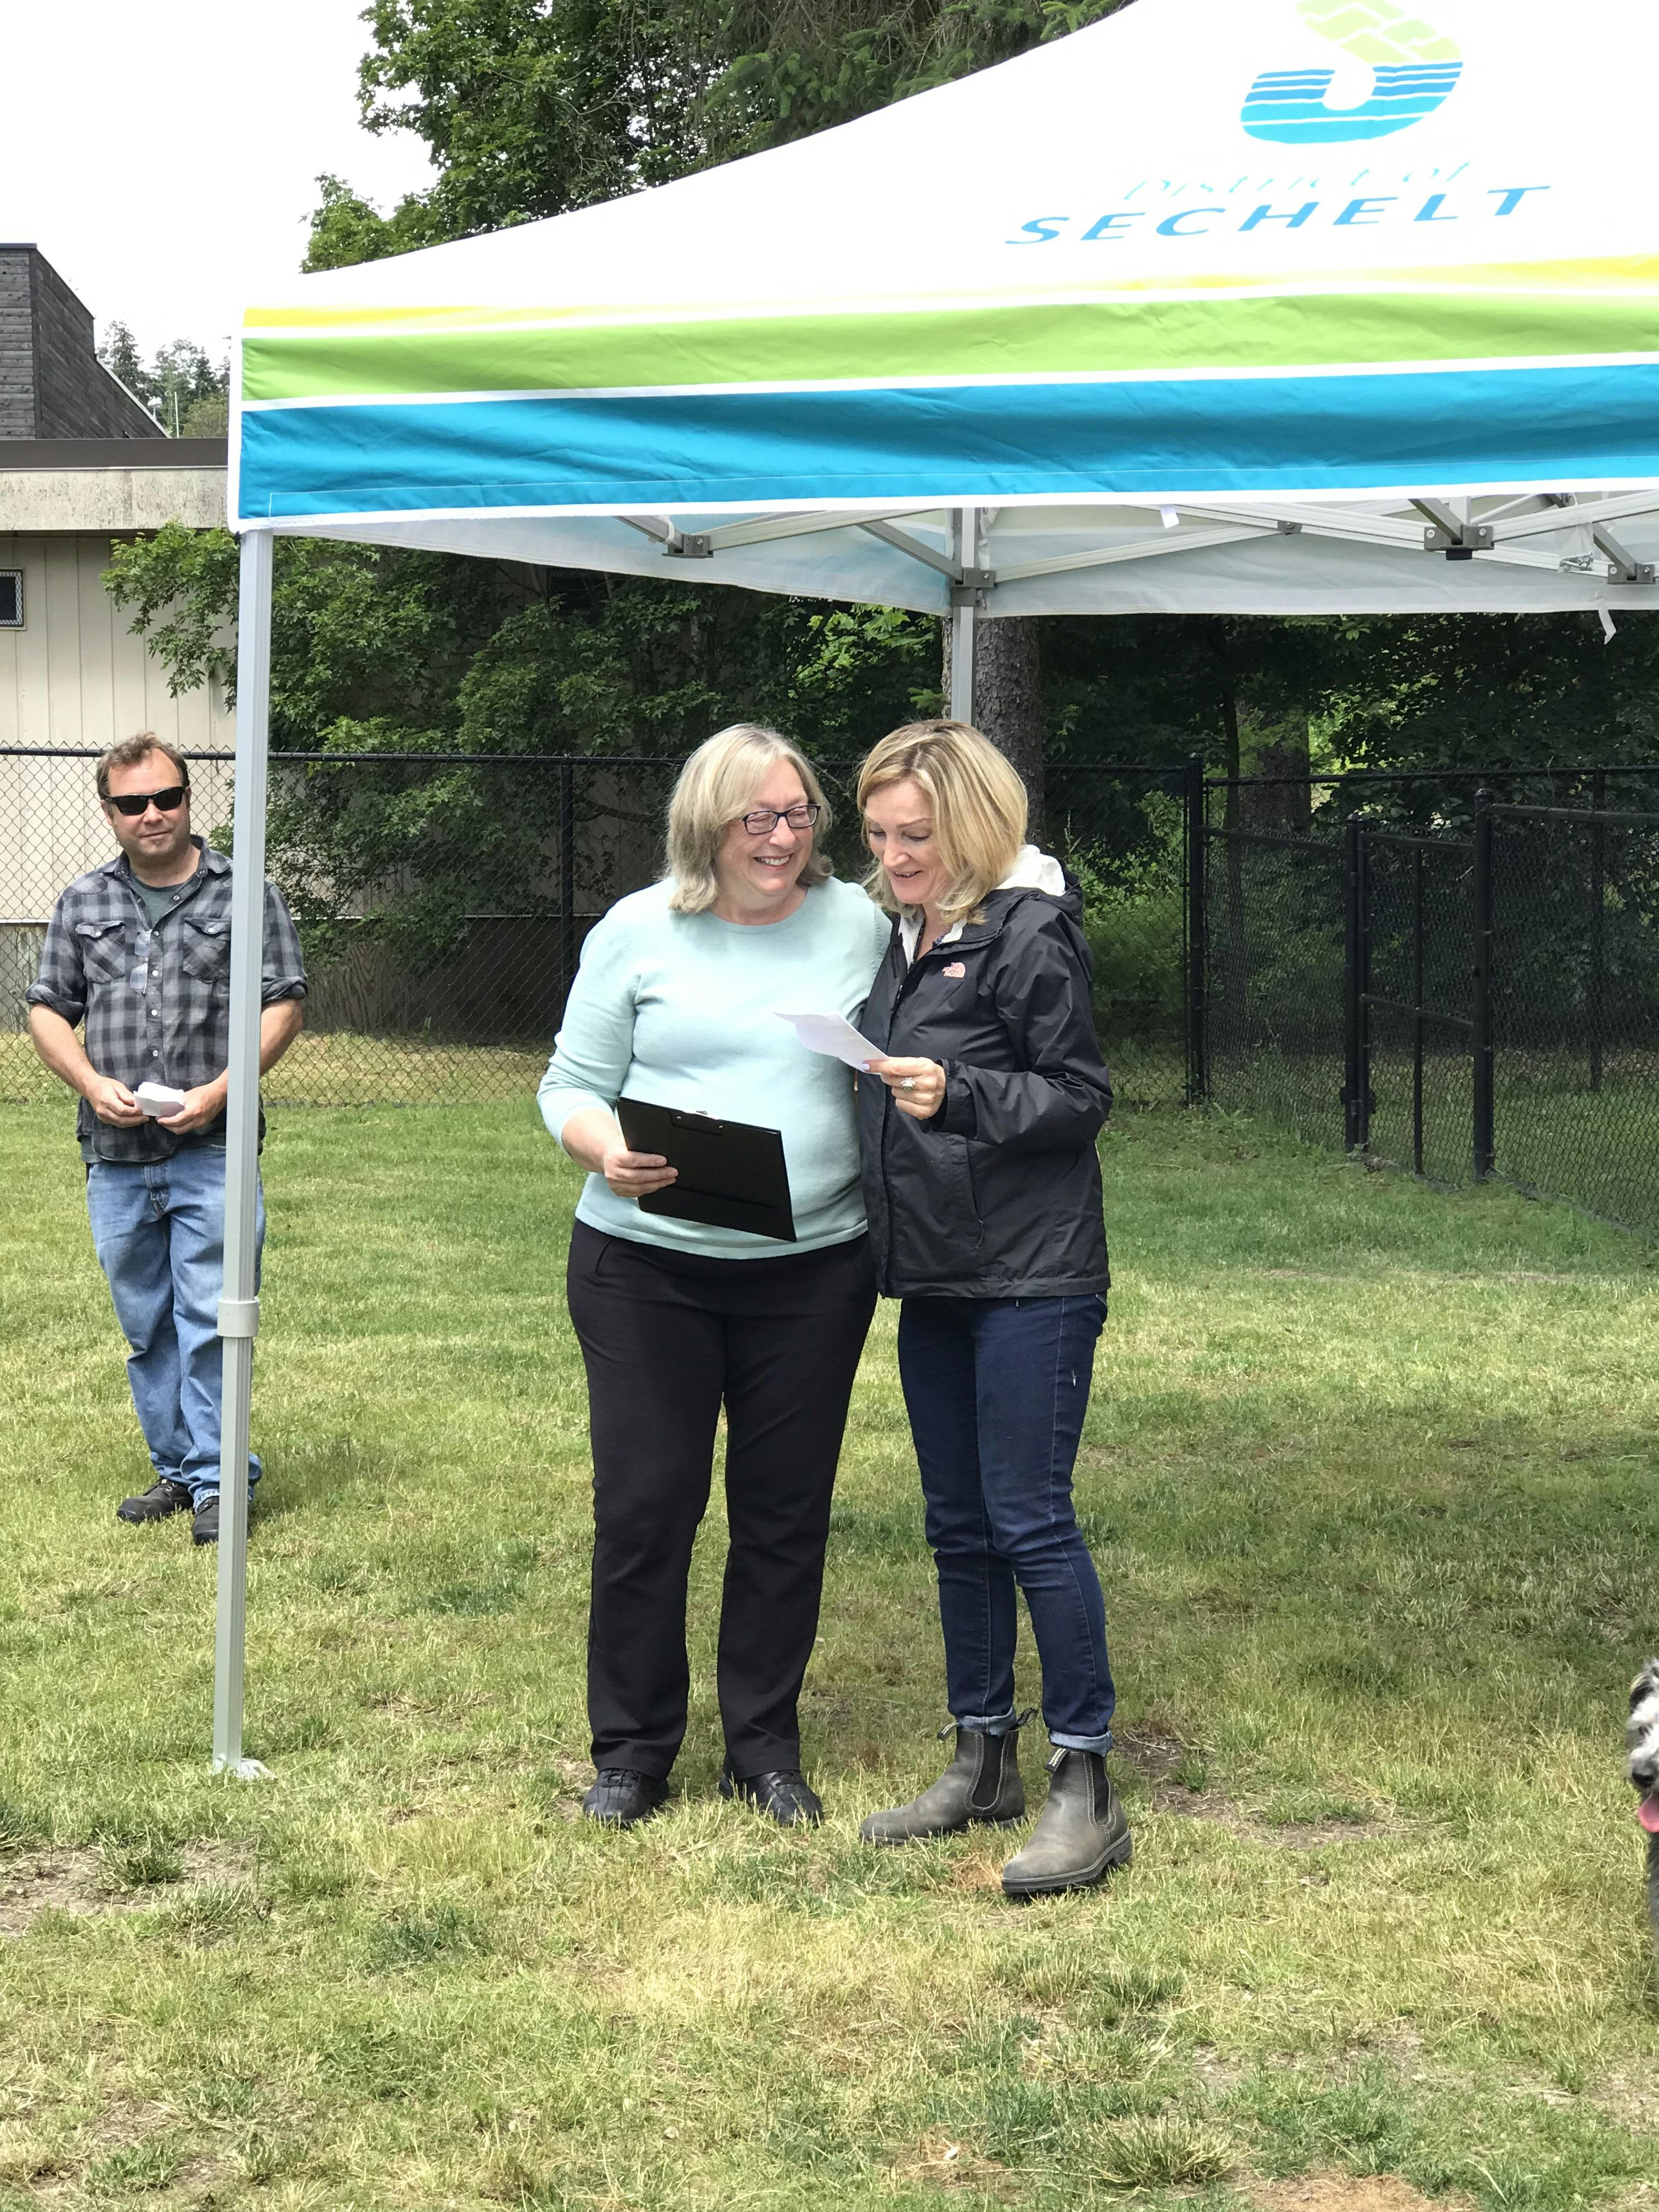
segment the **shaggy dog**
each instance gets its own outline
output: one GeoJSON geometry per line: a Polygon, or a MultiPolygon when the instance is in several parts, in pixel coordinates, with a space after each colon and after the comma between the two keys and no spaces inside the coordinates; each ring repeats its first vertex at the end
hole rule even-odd
{"type": "Polygon", "coordinates": [[[1659,1659],[1647,1663],[1632,1685],[1627,1731],[1629,1778],[1642,1795],[1637,1816],[1648,1835],[1647,1881],[1650,1917],[1656,1949],[1659,1953],[1659,1659]]]}

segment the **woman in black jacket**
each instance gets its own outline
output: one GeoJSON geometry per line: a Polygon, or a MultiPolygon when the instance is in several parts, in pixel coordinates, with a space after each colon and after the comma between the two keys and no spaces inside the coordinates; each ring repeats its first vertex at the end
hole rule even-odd
{"type": "Polygon", "coordinates": [[[1131,1856],[1130,1833],[1104,1765],[1115,1700],[1099,1581],[1074,1515],[1071,1485],[1109,1281],[1096,1139],[1112,1099],[1091,1022],[1090,962],[1077,890],[1054,860],[1025,842],[1026,795],[1006,760],[974,728],[944,720],[896,730],[865,762],[858,793],[884,900],[898,919],[860,1024],[885,1053],[858,1089],[866,1213],[880,1291],[902,1299],[898,1353],[937,1567],[955,1753],[943,1777],[915,1801],[865,1820],[866,1840],[893,1844],[988,1822],[1011,1826],[1024,1811],[1014,1704],[1016,1586],[1025,1594],[1042,1667],[1044,1716],[1053,1747],[1049,1796],[1032,1835],[1003,1871],[1004,1890],[1022,1896],[1083,1887],[1131,1856]]]}

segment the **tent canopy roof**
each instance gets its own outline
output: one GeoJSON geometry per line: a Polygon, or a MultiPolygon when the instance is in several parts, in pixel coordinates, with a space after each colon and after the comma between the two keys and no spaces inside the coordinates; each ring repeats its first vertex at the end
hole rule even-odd
{"type": "Polygon", "coordinates": [[[1431,0],[1432,22],[1389,0],[1140,0],[1103,22],[1003,65],[798,143],[548,222],[305,279],[247,311],[240,348],[232,514],[235,523],[937,609],[971,589],[988,611],[1486,610],[1659,605],[1659,217],[1635,174],[1659,52],[1659,21],[1645,0],[1607,0],[1564,30],[1553,0],[1431,0]]]}

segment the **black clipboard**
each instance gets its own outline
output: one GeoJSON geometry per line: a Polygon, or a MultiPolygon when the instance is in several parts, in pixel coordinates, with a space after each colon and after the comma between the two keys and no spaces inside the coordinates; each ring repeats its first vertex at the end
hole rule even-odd
{"type": "Polygon", "coordinates": [[[787,1243],[797,1241],[782,1139],[780,1132],[625,1097],[616,1103],[618,1121],[629,1150],[663,1156],[679,1173],[676,1183],[638,1200],[644,1212],[741,1231],[787,1243]]]}

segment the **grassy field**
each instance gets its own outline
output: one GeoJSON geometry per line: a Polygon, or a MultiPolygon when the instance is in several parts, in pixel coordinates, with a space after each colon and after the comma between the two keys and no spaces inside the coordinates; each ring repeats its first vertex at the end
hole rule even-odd
{"type": "Polygon", "coordinates": [[[1100,1356],[1080,1486],[1108,1593],[1136,1864],[1101,1893],[1014,1908],[994,1887],[1002,1838],[871,1853],[856,1820],[934,1771],[941,1668],[886,1308],[856,1398],[807,1711],[808,1759],[831,1809],[822,1832],[785,1836],[718,1801],[710,1635],[720,1546],[713,1516],[694,1583],[697,1691],[673,1809],[626,1838],[584,1825],[585,1408],[560,1284],[574,1179],[523,1107],[274,1114],[267,1164],[271,1221],[255,1429],[269,1471],[251,1559],[249,1741],[275,1778],[244,1785],[207,1775],[213,1574],[182,1521],[131,1532],[112,1509],[145,1478],[62,1106],[0,1113],[0,2207],[590,2207],[597,2212],[1147,2204],[1404,2207],[1415,2190],[1505,2212],[1659,2203],[1659,2026],[1640,1924],[1639,1838],[1619,1764],[1624,1687],[1659,1635],[1656,1255],[1647,1247],[1499,1189],[1448,1197],[1218,1118],[1128,1116],[1105,1144],[1117,1291],[1100,1356]]]}

